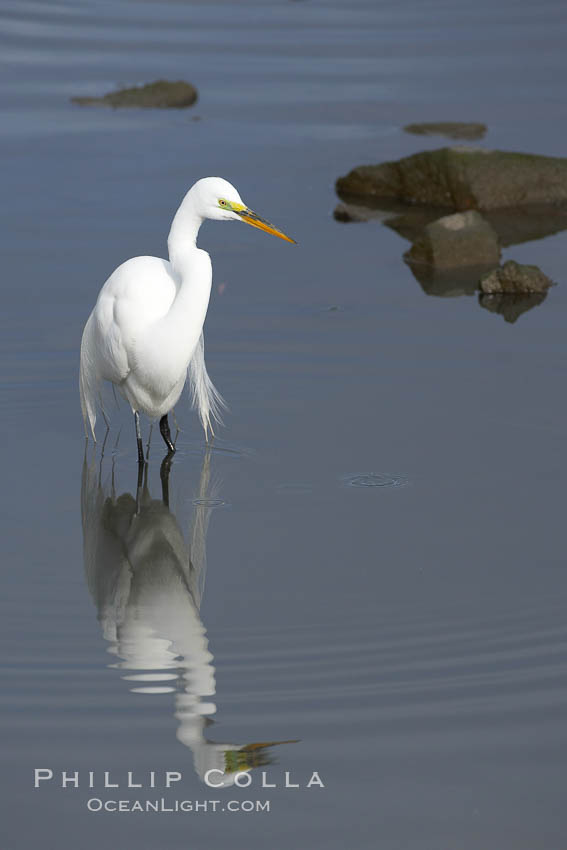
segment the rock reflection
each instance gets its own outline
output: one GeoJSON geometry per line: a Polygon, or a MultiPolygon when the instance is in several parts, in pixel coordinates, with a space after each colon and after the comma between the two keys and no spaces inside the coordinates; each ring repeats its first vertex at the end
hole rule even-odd
{"type": "MultiPolygon", "coordinates": [[[[429,224],[453,211],[448,208],[413,206],[388,199],[365,199],[364,205],[358,198],[339,192],[341,200],[334,210],[335,219],[342,222],[377,221],[398,233],[403,238],[413,243],[429,224]]],[[[563,206],[533,204],[523,207],[483,211],[482,215],[497,233],[501,246],[506,247],[544,238],[561,232],[567,228],[567,209],[563,206]]],[[[412,262],[405,253],[404,259],[416,280],[426,294],[441,297],[451,297],[478,294],[480,277],[495,266],[465,266],[449,270],[412,262]]],[[[545,294],[531,293],[497,296],[479,295],[478,302],[482,307],[502,316],[506,322],[513,323],[524,313],[541,304],[545,299],[545,294]]]]}
{"type": "Polygon", "coordinates": [[[507,323],[514,323],[525,313],[543,303],[548,293],[523,293],[489,294],[479,293],[479,279],[492,268],[485,266],[473,266],[452,270],[436,270],[423,264],[411,263],[405,258],[407,264],[416,280],[426,294],[446,298],[456,297],[464,295],[477,295],[479,305],[491,312],[501,315],[507,323]]]}
{"type": "Polygon", "coordinates": [[[123,678],[132,684],[131,691],[138,694],[174,693],[174,715],[178,722],[177,739],[191,750],[195,769],[201,780],[211,768],[225,772],[224,783],[230,785],[236,772],[271,764],[269,748],[285,741],[261,742],[244,745],[216,743],[207,739],[205,733],[215,711],[215,669],[204,626],[199,613],[206,573],[206,539],[211,514],[216,503],[215,487],[211,482],[211,453],[208,449],[203,461],[186,542],[177,518],[169,506],[169,484],[171,461],[166,458],[160,467],[161,499],[152,499],[148,484],[148,465],[139,476],[136,494],[115,494],[114,465],[110,485],[106,489],[101,482],[101,463],[84,461],[81,496],[85,573],[88,587],[96,606],[103,636],[110,644],[109,651],[119,659],[113,666],[123,671],[123,678]]]}
{"type": "MultiPolygon", "coordinates": [[[[341,201],[334,210],[335,220],[346,222],[379,221],[396,232],[403,238],[411,242],[416,240],[427,225],[441,217],[454,212],[453,208],[447,207],[412,206],[387,199],[378,199],[362,204],[359,199],[348,195],[340,195],[341,201]]],[[[495,230],[503,247],[507,247],[541,239],[561,232],[567,229],[567,209],[563,206],[533,204],[520,208],[484,210],[482,214],[495,230]]]]}
{"type": "Polygon", "coordinates": [[[532,309],[540,304],[545,300],[547,293],[534,293],[513,295],[509,294],[485,294],[481,293],[478,297],[480,306],[489,311],[502,316],[507,323],[515,323],[522,314],[532,309]]]}
{"type": "Polygon", "coordinates": [[[481,276],[488,271],[492,270],[495,266],[473,266],[450,270],[437,270],[424,264],[413,263],[404,258],[414,277],[426,294],[441,297],[448,298],[466,295],[474,295],[478,290],[478,283],[481,276]]]}

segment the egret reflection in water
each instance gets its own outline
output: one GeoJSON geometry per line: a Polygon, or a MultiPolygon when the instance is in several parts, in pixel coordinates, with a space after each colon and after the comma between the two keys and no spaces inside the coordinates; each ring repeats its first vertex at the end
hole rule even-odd
{"type": "Polygon", "coordinates": [[[103,636],[110,644],[108,651],[119,659],[112,666],[123,671],[123,678],[132,684],[132,692],[144,695],[174,693],[174,715],[178,723],[177,739],[191,750],[195,769],[201,780],[210,769],[223,770],[225,785],[229,785],[236,772],[270,764],[269,748],[285,741],[259,742],[245,745],[216,743],[207,739],[204,733],[215,711],[215,669],[204,626],[199,613],[206,571],[206,538],[213,505],[218,504],[211,481],[211,450],[206,449],[186,540],[179,523],[169,504],[170,457],[165,458],[160,468],[161,498],[152,498],[148,484],[148,466],[139,470],[136,494],[124,493],[118,496],[115,487],[114,462],[109,487],[102,486],[102,461],[83,462],[81,501],[86,582],[96,606],[103,636]]]}

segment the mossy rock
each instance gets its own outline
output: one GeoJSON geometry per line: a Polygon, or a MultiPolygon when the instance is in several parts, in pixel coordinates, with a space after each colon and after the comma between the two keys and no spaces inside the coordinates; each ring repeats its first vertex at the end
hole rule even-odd
{"type": "Polygon", "coordinates": [[[360,166],[337,180],[336,188],[339,195],[374,199],[383,198],[407,203],[449,208],[454,211],[462,211],[470,209],[485,210],[520,207],[532,204],[567,204],[567,159],[511,152],[493,151],[467,147],[447,147],[436,150],[418,153],[394,162],[360,166]]]}
{"type": "Polygon", "coordinates": [[[105,106],[113,108],[170,108],[179,109],[188,107],[194,104],[198,98],[197,89],[191,84],[184,81],[174,81],[159,80],[142,86],[127,88],[112,92],[100,97],[73,97],[71,102],[85,106],[105,106]]]}

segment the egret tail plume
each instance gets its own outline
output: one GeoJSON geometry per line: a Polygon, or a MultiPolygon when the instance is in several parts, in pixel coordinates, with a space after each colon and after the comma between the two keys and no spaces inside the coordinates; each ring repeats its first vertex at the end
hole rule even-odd
{"type": "Polygon", "coordinates": [[[197,410],[202,425],[205,431],[206,438],[209,430],[214,434],[211,419],[223,426],[222,411],[227,409],[226,403],[213,384],[207,372],[204,356],[204,337],[202,333],[188,367],[188,377],[190,385],[192,407],[197,410]]]}

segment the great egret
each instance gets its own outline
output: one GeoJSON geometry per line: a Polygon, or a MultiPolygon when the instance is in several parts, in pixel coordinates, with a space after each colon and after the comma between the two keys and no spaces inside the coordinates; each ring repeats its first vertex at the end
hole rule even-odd
{"type": "Polygon", "coordinates": [[[100,401],[100,387],[103,380],[111,382],[127,400],[134,412],[139,463],[144,464],[139,412],[160,421],[160,431],[170,453],[175,452],[167,416],[179,399],[187,378],[190,382],[193,406],[197,408],[207,438],[209,428],[213,434],[211,418],[220,421],[220,410],[225,404],[209,377],[205,366],[203,329],[212,283],[212,269],[209,254],[195,246],[199,227],[205,219],[242,221],[290,242],[295,242],[246,206],[233,186],[225,180],[215,176],[198,180],[185,196],[173,220],[168,239],[169,260],[146,256],[132,258],[118,267],[102,287],[95,306],[84,328],[81,345],[80,372],[81,405],[87,436],[89,427],[95,441],[96,406],[100,401]]]}

